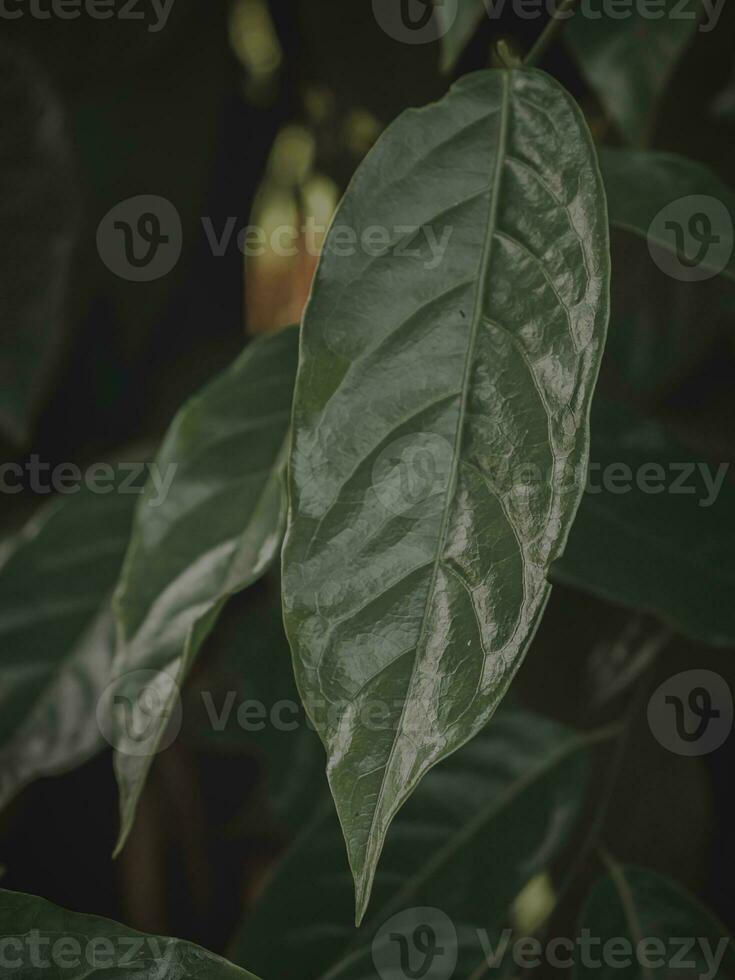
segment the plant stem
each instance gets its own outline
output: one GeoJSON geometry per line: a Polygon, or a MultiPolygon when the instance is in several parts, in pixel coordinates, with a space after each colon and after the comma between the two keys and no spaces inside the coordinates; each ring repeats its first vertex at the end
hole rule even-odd
{"type": "Polygon", "coordinates": [[[535,67],[540,62],[548,48],[561,30],[565,22],[573,16],[573,9],[577,0],[561,0],[541,34],[532,47],[524,61],[525,67],[535,67]]]}

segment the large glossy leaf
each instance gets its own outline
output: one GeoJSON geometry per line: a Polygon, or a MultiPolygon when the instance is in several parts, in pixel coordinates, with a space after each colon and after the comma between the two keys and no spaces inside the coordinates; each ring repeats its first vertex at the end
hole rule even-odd
{"type": "Polygon", "coordinates": [[[44,977],[97,980],[107,977],[116,980],[176,980],[195,976],[199,980],[258,980],[253,975],[201,947],[177,939],[147,935],[110,920],[65,910],[41,898],[0,889],[0,932],[3,952],[2,975],[20,980],[40,980],[44,977]]]}
{"type": "Polygon", "coordinates": [[[573,52],[588,82],[628,142],[637,145],[643,145],[650,137],[658,104],[683,53],[695,34],[701,13],[700,0],[662,0],[652,18],[650,5],[631,3],[622,14],[608,13],[609,7],[601,3],[586,4],[565,26],[565,40],[573,52]]]}
{"type": "MultiPolygon", "coordinates": [[[[714,247],[705,250],[698,267],[735,278],[735,191],[721,180],[709,167],[674,154],[623,149],[601,148],[600,163],[606,190],[611,225],[645,238],[652,245],[671,252],[677,252],[677,238],[674,225],[679,225],[686,231],[691,220],[701,213],[709,217],[712,224],[710,232],[720,239],[714,247]],[[669,220],[653,221],[667,207],[670,211],[669,220]],[[721,206],[722,214],[719,208],[708,215],[712,201],[721,206]],[[727,262],[719,260],[723,255],[727,262]]],[[[695,224],[693,241],[685,243],[687,248],[699,245],[695,224]]]]}
{"type": "Polygon", "coordinates": [[[120,680],[110,707],[115,711],[115,765],[121,796],[121,846],[129,832],[146,775],[166,727],[171,706],[192,661],[228,596],[252,583],[272,563],[280,544],[285,516],[282,472],[297,356],[298,331],[291,329],[251,344],[231,368],[179,411],[155,463],[159,486],[149,483],[137,509],[133,535],[116,597],[120,639],[113,669],[120,680]],[[160,485],[171,475],[169,491],[163,495],[160,485]],[[129,726],[130,717],[137,718],[134,729],[129,726]]]}
{"type": "Polygon", "coordinates": [[[84,761],[103,743],[96,717],[98,699],[112,677],[111,668],[114,646],[114,631],[110,600],[127,545],[135,495],[114,493],[104,496],[84,492],[58,499],[46,506],[12,542],[10,552],[0,569],[0,640],[3,652],[0,667],[0,807],[25,784],[38,777],[64,771],[84,761]]]}
{"type": "Polygon", "coordinates": [[[28,439],[30,424],[62,327],[68,273],[76,227],[76,195],[72,173],[70,144],[62,104],[34,61],[3,44],[0,50],[0,114],[4,121],[0,138],[0,225],[3,234],[0,249],[0,356],[0,427],[9,438],[22,443],[28,439]]]}
{"type": "Polygon", "coordinates": [[[735,530],[735,488],[732,484],[729,463],[708,459],[682,445],[662,424],[639,416],[628,408],[597,397],[593,411],[590,491],[585,495],[563,557],[552,568],[552,580],[569,584],[632,608],[656,614],[676,630],[700,642],[729,646],[735,645],[735,611],[729,598],[735,586],[730,546],[735,530]]]}
{"type": "Polygon", "coordinates": [[[611,861],[609,874],[597,883],[588,897],[580,917],[578,935],[585,929],[595,942],[591,956],[579,958],[576,973],[577,980],[595,977],[601,980],[650,980],[654,977],[705,977],[709,980],[724,980],[735,975],[735,957],[731,939],[722,925],[681,887],[660,875],[646,869],[621,865],[611,861]],[[606,947],[615,947],[614,955],[601,955],[606,947]]]}
{"type": "Polygon", "coordinates": [[[546,868],[558,853],[574,827],[585,795],[589,737],[579,736],[557,724],[526,713],[502,710],[480,736],[430,773],[392,826],[375,883],[375,907],[369,921],[355,934],[351,913],[351,881],[337,820],[331,810],[318,817],[286,855],[254,911],[237,936],[230,955],[238,962],[248,962],[267,980],[316,980],[320,977],[373,976],[365,967],[377,930],[393,916],[411,908],[433,907],[451,918],[463,939],[461,957],[468,968],[453,975],[468,977],[483,955],[472,926],[493,930],[503,925],[512,901],[530,878],[546,868]]]}
{"type": "Polygon", "coordinates": [[[362,918],[387,827],[427,770],[480,731],[502,699],[536,629],[548,596],[547,567],[562,549],[581,495],[588,445],[588,412],[605,338],[608,313],[609,263],[606,208],[593,146],[578,108],[556,82],[538,71],[495,71],[466,76],[439,104],[403,114],[383,136],[358,172],[333,223],[304,320],[290,468],[290,520],[284,552],[284,614],[300,691],[328,750],[328,772],[357,886],[357,915],[362,918]],[[378,226],[388,230],[391,246],[377,255],[343,245],[348,232],[366,241],[378,226]],[[392,722],[377,736],[364,721],[376,704],[387,711],[392,722]],[[522,467],[531,468],[538,478],[529,491],[522,467]],[[443,256],[429,245],[444,240],[443,256]]]}

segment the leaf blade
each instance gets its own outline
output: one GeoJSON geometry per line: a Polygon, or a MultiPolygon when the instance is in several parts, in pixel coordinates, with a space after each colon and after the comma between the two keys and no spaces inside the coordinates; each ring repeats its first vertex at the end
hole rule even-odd
{"type": "Polygon", "coordinates": [[[347,701],[335,724],[314,719],[330,758],[328,775],[344,830],[357,888],[357,919],[362,919],[387,826],[427,769],[472,737],[487,721],[504,694],[538,623],[549,593],[543,569],[562,547],[579,499],[579,488],[532,504],[510,501],[512,447],[502,428],[512,429],[522,458],[547,472],[550,487],[564,464],[581,465],[587,455],[589,402],[599,366],[608,313],[609,263],[606,208],[593,148],[580,112],[558,85],[538,71],[480,73],[462,80],[441,103],[400,116],[359,170],[334,221],[304,320],[290,464],[290,516],[284,552],[284,615],[302,698],[311,712],[319,699],[347,701]],[[409,235],[450,216],[456,239],[434,269],[390,255],[390,263],[356,253],[345,263],[329,251],[342,223],[358,233],[380,222],[409,235]],[[427,451],[435,470],[427,493],[416,502],[392,495],[396,480],[375,478],[389,453],[406,444],[411,451],[427,451]],[[358,713],[371,698],[390,703],[398,736],[370,741],[358,713]],[[546,334],[526,301],[534,290],[551,325],[546,334]],[[458,677],[445,707],[439,694],[455,671],[458,677]],[[499,574],[497,552],[511,572],[499,574]],[[491,462],[494,450],[506,468],[491,462]],[[532,222],[544,218],[540,235],[532,222]]]}
{"type": "Polygon", "coordinates": [[[157,505],[159,490],[149,482],[137,512],[134,530],[115,600],[120,638],[114,666],[119,682],[117,694],[119,710],[114,713],[115,766],[120,792],[121,829],[116,852],[120,851],[131,829],[138,800],[154,755],[159,750],[173,704],[194,658],[229,596],[253,583],[272,564],[281,541],[285,512],[282,476],[296,362],[298,331],[290,329],[251,343],[233,365],[179,411],[155,463],[159,474],[174,473],[167,497],[157,505]],[[144,720],[147,751],[143,753],[127,723],[130,704],[144,720]],[[153,710],[142,707],[151,678],[139,671],[156,672],[162,690],[153,710]]]}
{"type": "Polygon", "coordinates": [[[147,980],[170,975],[199,977],[203,980],[258,980],[251,973],[192,943],[166,937],[150,936],[108,919],[68,911],[36,896],[0,889],[0,928],[7,951],[15,939],[10,969],[13,976],[33,978],[42,974],[44,968],[52,967],[55,977],[74,977],[83,976],[95,980],[110,975],[111,966],[116,977],[147,980]]]}

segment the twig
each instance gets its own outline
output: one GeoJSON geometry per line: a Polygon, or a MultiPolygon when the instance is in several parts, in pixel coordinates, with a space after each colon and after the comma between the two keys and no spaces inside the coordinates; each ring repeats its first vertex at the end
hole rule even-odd
{"type": "Polygon", "coordinates": [[[576,0],[561,0],[546,26],[525,58],[524,63],[525,67],[534,67],[538,65],[549,47],[563,27],[564,23],[573,16],[576,0]]]}

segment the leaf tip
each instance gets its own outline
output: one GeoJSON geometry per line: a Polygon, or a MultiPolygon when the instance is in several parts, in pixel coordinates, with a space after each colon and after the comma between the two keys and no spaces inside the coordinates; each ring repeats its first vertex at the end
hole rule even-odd
{"type": "Polygon", "coordinates": [[[371,860],[369,853],[366,859],[360,870],[354,869],[355,895],[355,925],[359,928],[364,920],[370,900],[371,896],[376,867],[376,860],[371,860]]]}
{"type": "Polygon", "coordinates": [[[356,883],[355,925],[356,928],[360,928],[364,919],[366,913],[369,900],[369,891],[366,895],[365,889],[360,887],[359,883],[356,883]]]}
{"type": "Polygon", "coordinates": [[[127,843],[133,823],[134,805],[132,814],[130,808],[129,801],[126,796],[123,786],[119,784],[118,789],[121,794],[120,805],[120,825],[116,842],[111,856],[112,860],[116,860],[119,856],[127,843]]]}

